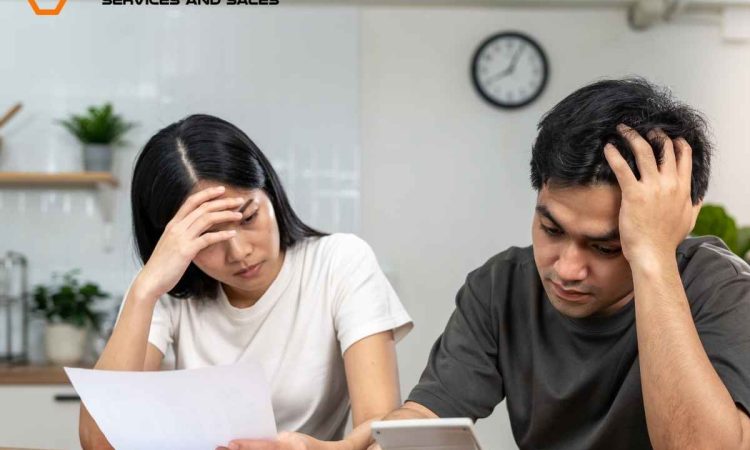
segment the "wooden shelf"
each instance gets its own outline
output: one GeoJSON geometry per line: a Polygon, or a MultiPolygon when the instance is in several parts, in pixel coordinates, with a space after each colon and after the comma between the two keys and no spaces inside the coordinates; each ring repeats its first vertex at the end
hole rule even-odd
{"type": "Polygon", "coordinates": [[[96,191],[102,217],[104,221],[104,249],[107,253],[113,250],[112,238],[113,234],[113,219],[115,211],[115,191],[119,183],[112,173],[108,172],[59,172],[55,173],[37,172],[0,172],[0,189],[7,188],[34,189],[57,189],[82,188],[96,191]]]}
{"type": "Polygon", "coordinates": [[[60,173],[28,172],[0,172],[0,187],[16,186],[35,187],[95,187],[102,184],[114,187],[118,187],[118,181],[110,172],[80,172],[60,173]]]}

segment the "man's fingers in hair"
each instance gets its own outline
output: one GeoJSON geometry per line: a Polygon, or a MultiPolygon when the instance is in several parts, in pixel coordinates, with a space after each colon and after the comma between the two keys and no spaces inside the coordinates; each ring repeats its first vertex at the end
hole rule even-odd
{"type": "Polygon", "coordinates": [[[684,138],[678,136],[674,141],[678,177],[683,185],[691,186],[692,172],[692,148],[684,138]]]}
{"type": "Polygon", "coordinates": [[[617,127],[618,132],[628,141],[634,154],[639,171],[643,180],[655,179],[658,175],[657,163],[651,146],[638,132],[624,124],[619,124],[617,127]]]}
{"type": "Polygon", "coordinates": [[[662,162],[659,168],[660,173],[665,174],[676,174],[676,162],[675,151],[673,146],[673,142],[662,129],[657,128],[651,130],[647,133],[647,137],[652,141],[656,141],[656,144],[662,147],[662,162]]]}
{"type": "Polygon", "coordinates": [[[615,175],[622,190],[638,181],[637,180],[633,172],[630,168],[626,160],[622,156],[617,148],[612,143],[607,143],[604,147],[604,151],[605,157],[608,163],[615,175]]]}

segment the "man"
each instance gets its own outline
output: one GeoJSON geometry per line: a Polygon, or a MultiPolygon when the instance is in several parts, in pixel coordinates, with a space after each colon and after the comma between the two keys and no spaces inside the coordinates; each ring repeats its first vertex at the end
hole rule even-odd
{"type": "Polygon", "coordinates": [[[600,81],[578,90],[553,108],[541,121],[531,160],[531,181],[538,193],[530,248],[509,248],[469,274],[456,299],[456,309],[432,350],[425,371],[403,407],[386,418],[486,417],[505,398],[515,439],[523,449],[725,449],[750,448],[750,269],[717,238],[688,238],[708,184],[711,150],[702,116],[642,79],[600,81]]]}

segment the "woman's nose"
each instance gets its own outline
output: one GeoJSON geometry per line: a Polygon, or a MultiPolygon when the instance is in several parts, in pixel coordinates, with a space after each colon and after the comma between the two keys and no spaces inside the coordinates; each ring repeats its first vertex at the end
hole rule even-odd
{"type": "Polygon", "coordinates": [[[246,260],[253,253],[253,245],[236,234],[235,236],[226,241],[228,249],[227,254],[228,262],[241,262],[246,260]]]}

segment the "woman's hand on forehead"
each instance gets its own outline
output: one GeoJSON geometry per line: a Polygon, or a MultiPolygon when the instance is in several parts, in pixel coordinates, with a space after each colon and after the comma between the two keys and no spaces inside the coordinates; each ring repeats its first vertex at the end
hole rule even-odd
{"type": "Polygon", "coordinates": [[[223,186],[214,186],[191,195],[181,206],[170,222],[166,226],[150,257],[137,277],[134,286],[148,298],[157,299],[173,289],[182,277],[189,265],[199,252],[211,245],[228,240],[236,235],[236,230],[227,230],[211,231],[216,225],[240,220],[243,215],[237,209],[248,200],[235,197],[222,197],[226,190],[223,186]]]}

